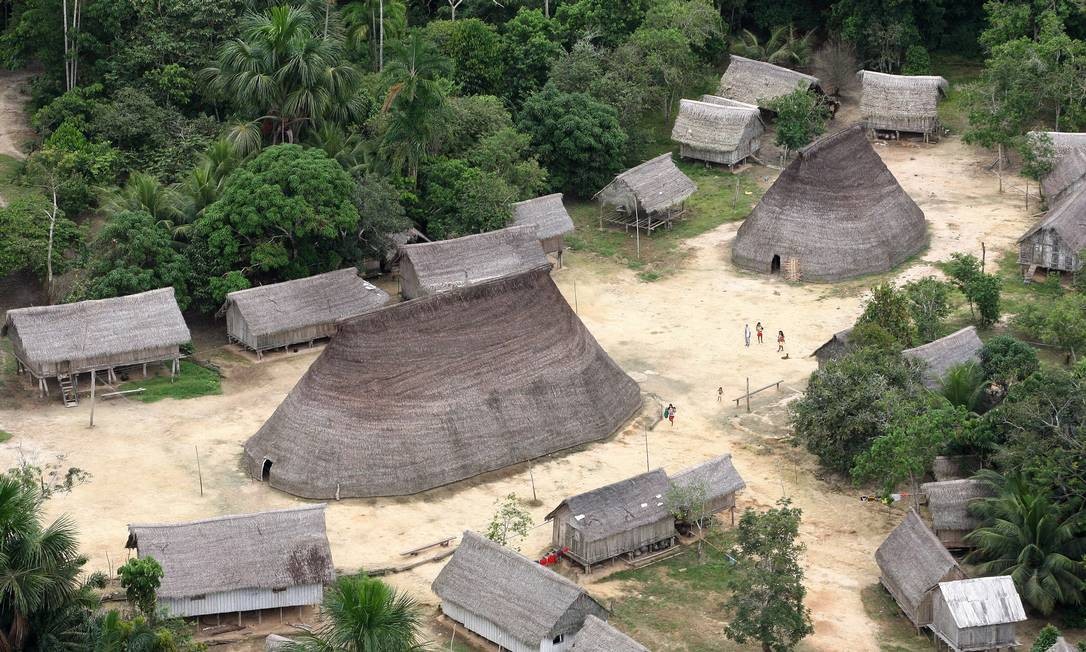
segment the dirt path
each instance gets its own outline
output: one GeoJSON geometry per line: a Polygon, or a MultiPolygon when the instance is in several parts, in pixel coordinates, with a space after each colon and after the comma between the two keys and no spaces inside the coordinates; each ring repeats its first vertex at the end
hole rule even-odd
{"type": "MultiPolygon", "coordinates": [[[[865,615],[859,592],[877,579],[872,552],[898,518],[860,504],[851,487],[837,488],[816,479],[811,458],[780,443],[787,426],[786,409],[816,365],[807,355],[834,332],[850,325],[862,308],[862,296],[872,279],[833,285],[789,285],[769,277],[738,271],[730,263],[730,246],[739,224],[728,224],[688,242],[691,253],[681,272],[656,283],[640,283],[631,271],[608,262],[571,253],[566,268],[555,273],[556,282],[601,344],[649,392],[678,405],[676,426],[661,425],[648,433],[650,465],[676,470],[729,450],[748,485],[738,504],[767,506],[787,494],[803,509],[809,588],[816,633],[801,646],[806,650],[876,650],[875,626],[865,615]],[[726,399],[741,394],[748,376],[753,387],[783,379],[786,388],[780,395],[771,390],[753,399],[751,416],[716,400],[716,388],[723,385],[726,399]],[[743,324],[761,320],[769,334],[786,331],[788,360],[775,353],[775,344],[742,346],[743,324]]],[[[21,454],[41,465],[66,455],[64,463],[91,471],[93,481],[49,502],[50,512],[74,514],[91,569],[115,568],[125,557],[126,523],[174,521],[287,506],[301,501],[249,480],[239,469],[240,445],[255,432],[317,355],[310,352],[229,371],[223,396],[147,405],[123,401],[99,403],[94,430],[87,429],[88,404],[72,409],[27,397],[22,409],[0,410],[0,428],[16,435],[0,447],[0,468],[8,468],[21,454]],[[199,448],[204,490],[200,496],[195,449],[199,448]]],[[[894,144],[877,148],[899,180],[926,212],[933,240],[927,253],[896,276],[910,279],[933,271],[931,264],[953,251],[979,252],[980,241],[987,242],[990,260],[1009,247],[1030,221],[1019,201],[996,192],[996,179],[979,168],[980,156],[954,138],[935,145],[894,144]]],[[[406,498],[340,501],[328,507],[328,529],[336,565],[342,569],[370,568],[400,561],[399,552],[466,529],[483,529],[498,498],[511,492],[532,495],[527,467],[406,498]]],[[[645,432],[632,426],[608,441],[534,464],[535,486],[543,505],[531,511],[538,522],[563,497],[624,478],[645,470],[645,432]]],[[[433,605],[429,585],[441,567],[430,564],[391,578],[391,582],[433,605]]],[[[549,544],[549,528],[540,526],[520,545],[525,554],[534,555],[549,544]]],[[[623,587],[606,582],[589,588],[612,596],[623,587]]]]}

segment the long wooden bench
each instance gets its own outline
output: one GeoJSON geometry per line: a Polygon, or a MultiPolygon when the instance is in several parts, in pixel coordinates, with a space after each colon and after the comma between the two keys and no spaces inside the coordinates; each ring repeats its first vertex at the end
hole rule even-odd
{"type": "Polygon", "coordinates": [[[435,547],[447,547],[457,538],[454,536],[450,536],[416,548],[400,553],[404,557],[416,556],[422,552],[435,547]]]}

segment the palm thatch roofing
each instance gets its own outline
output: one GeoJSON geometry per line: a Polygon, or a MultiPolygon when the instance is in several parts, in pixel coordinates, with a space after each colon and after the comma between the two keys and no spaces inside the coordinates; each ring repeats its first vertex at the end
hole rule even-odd
{"type": "Polygon", "coordinates": [[[596,195],[603,203],[623,207],[632,213],[636,204],[640,206],[640,210],[650,214],[661,212],[684,201],[696,192],[697,188],[696,184],[675,166],[670,153],[665,153],[630,169],[618,175],[596,195]]]}
{"type": "Polygon", "coordinates": [[[971,478],[926,483],[922,485],[921,490],[927,496],[929,510],[932,516],[933,530],[970,531],[981,525],[981,519],[969,513],[970,502],[993,495],[991,489],[983,482],[971,478]]]}
{"type": "Polygon", "coordinates": [[[577,635],[573,645],[570,649],[571,652],[648,652],[648,649],[606,622],[590,614],[586,619],[584,625],[577,635]]]}
{"type": "Polygon", "coordinates": [[[695,484],[703,485],[708,489],[706,498],[711,499],[734,493],[745,488],[746,484],[734,466],[731,453],[727,453],[686,469],[673,476],[671,483],[676,486],[683,487],[695,484]]]}
{"type": "Polygon", "coordinates": [[[1075,150],[1086,149],[1086,133],[1070,132],[1058,132],[1052,131],[1040,132],[1032,131],[1027,133],[1027,138],[1032,141],[1036,141],[1041,135],[1047,136],[1057,157],[1065,155],[1075,150]]]}
{"type": "Polygon", "coordinates": [[[270,485],[309,498],[409,495],[609,436],[641,407],[640,387],[610,359],[577,317],[549,276],[550,265],[545,263],[526,272],[387,307],[342,321],[328,346],[258,432],[245,445],[245,457],[252,473],[259,478],[265,458],[271,462],[270,485]]]}
{"type": "Polygon", "coordinates": [[[851,334],[852,328],[851,327],[833,334],[831,338],[817,348],[811,355],[817,357],[821,354],[827,353],[833,350],[847,348],[851,334]]]}
{"type": "Polygon", "coordinates": [[[674,141],[705,150],[720,152],[730,152],[737,149],[753,135],[761,134],[764,128],[758,108],[751,105],[741,106],[729,105],[686,99],[682,99],[671,136],[674,141]]]}
{"type": "Polygon", "coordinates": [[[979,353],[984,344],[977,335],[975,327],[969,326],[941,338],[920,346],[904,350],[901,355],[923,362],[924,366],[922,376],[925,386],[932,388],[938,387],[949,370],[956,365],[972,362],[979,362],[979,353]]]}
{"type": "Polygon", "coordinates": [[[866,120],[873,118],[882,118],[912,120],[926,118],[938,118],[938,100],[947,95],[949,83],[941,76],[918,76],[896,75],[865,70],[857,72],[862,92],[860,106],[861,116],[866,120]]]}
{"type": "Polygon", "coordinates": [[[162,524],[130,524],[126,547],[137,549],[140,558],[150,556],[161,564],[164,572],[157,595],[162,598],[178,598],[243,589],[276,589],[315,584],[329,584],[336,579],[326,532],[324,503],[294,508],[250,514],[234,515],[189,522],[162,524]]]}
{"type": "Polygon", "coordinates": [[[572,233],[574,229],[574,224],[564,205],[562,193],[555,193],[512,204],[514,226],[536,226],[536,238],[543,240],[572,233]]]}
{"type": "Polygon", "coordinates": [[[1019,243],[1030,238],[1040,230],[1047,229],[1054,231],[1066,247],[1072,252],[1076,252],[1086,249],[1086,183],[1081,183],[1075,188],[1071,190],[1032,227],[1019,239],[1019,243]]]}
{"type": "Polygon", "coordinates": [[[1011,577],[1006,575],[939,582],[939,590],[948,609],[959,629],[973,628],[1021,622],[1027,619],[1022,602],[1011,577]]]}
{"type": "Polygon", "coordinates": [[[7,335],[9,328],[16,328],[27,362],[35,365],[82,361],[114,357],[141,350],[182,345],[190,341],[191,336],[177,303],[173,288],[169,287],[120,297],[48,306],[37,306],[8,310],[0,334],[7,335]]]}
{"type": "Polygon", "coordinates": [[[707,94],[703,94],[700,98],[700,102],[735,108],[750,109],[758,109],[757,105],[739,101],[715,95],[707,94]]]}
{"type": "Polygon", "coordinates": [[[914,510],[910,510],[903,521],[894,529],[877,549],[875,555],[876,561],[883,577],[896,588],[898,594],[894,596],[909,617],[915,620],[917,610],[926,593],[951,573],[956,571],[965,577],[958,564],[935,535],[914,510]]]}
{"type": "Polygon", "coordinates": [[[495,624],[517,640],[529,646],[538,646],[542,640],[564,633],[568,613],[580,603],[589,611],[605,617],[606,611],[579,586],[555,572],[509,549],[470,531],[465,531],[459,546],[432,584],[432,590],[444,602],[451,602],[495,624]]]}
{"type": "Polygon", "coordinates": [[[1086,148],[1073,150],[1058,158],[1049,173],[1042,179],[1041,184],[1046,200],[1050,206],[1054,206],[1080,185],[1086,185],[1086,148]]]}
{"type": "Polygon", "coordinates": [[[1054,644],[1044,652],[1080,652],[1080,648],[1069,643],[1063,636],[1059,636],[1054,644]]]}
{"type": "Polygon", "coordinates": [[[665,503],[665,497],[669,487],[668,475],[660,468],[580,494],[568,497],[546,516],[544,520],[552,520],[557,511],[567,505],[573,518],[573,524],[582,534],[586,542],[596,541],[668,518],[670,513],[665,503]]]}
{"type": "Polygon", "coordinates": [[[730,55],[730,62],[721,79],[717,95],[726,98],[767,108],[767,103],[771,101],[800,89],[807,90],[821,87],[818,78],[776,65],[735,55],[730,55]]]}
{"type": "Polygon", "coordinates": [[[508,227],[494,231],[447,240],[405,245],[401,247],[402,259],[410,263],[419,287],[419,296],[426,296],[528,270],[548,263],[533,225],[508,227]]]}
{"type": "Polygon", "coordinates": [[[922,249],[926,242],[926,225],[923,212],[902,188],[867,140],[861,126],[854,126],[822,138],[800,151],[796,159],[784,170],[739,229],[732,250],[733,260],[739,267],[769,273],[776,255],[782,265],[790,258],[798,260],[798,271],[804,280],[828,282],[888,271],[922,249]]]}
{"type": "Polygon", "coordinates": [[[237,307],[251,334],[261,336],[316,325],[334,323],[336,320],[360,314],[387,304],[390,298],[387,293],[360,278],[356,268],[352,267],[305,278],[261,286],[229,293],[220,312],[227,310],[232,305],[237,307]]]}

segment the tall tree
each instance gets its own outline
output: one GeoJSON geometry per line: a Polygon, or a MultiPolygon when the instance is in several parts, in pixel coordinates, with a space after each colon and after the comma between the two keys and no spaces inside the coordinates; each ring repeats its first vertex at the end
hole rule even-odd
{"type": "Polygon", "coordinates": [[[8,206],[0,208],[0,277],[19,271],[28,271],[43,280],[48,301],[53,301],[53,277],[55,273],[63,272],[69,261],[66,254],[81,243],[81,233],[76,224],[64,216],[53,203],[39,196],[29,196],[14,201],[8,206]]]}
{"type": "Polygon", "coordinates": [[[384,72],[390,84],[381,110],[388,114],[386,128],[381,140],[381,148],[387,160],[402,171],[413,181],[417,180],[419,164],[441,139],[444,132],[445,93],[439,79],[451,71],[451,63],[417,30],[393,46],[384,72]]]}

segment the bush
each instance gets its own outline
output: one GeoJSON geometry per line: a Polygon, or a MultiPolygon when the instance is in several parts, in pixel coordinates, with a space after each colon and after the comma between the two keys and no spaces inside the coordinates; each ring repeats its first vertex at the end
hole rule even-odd
{"type": "Polygon", "coordinates": [[[905,59],[902,68],[902,74],[907,75],[929,75],[931,72],[931,61],[930,56],[926,48],[919,44],[915,44],[910,46],[906,52],[905,59]]]}

